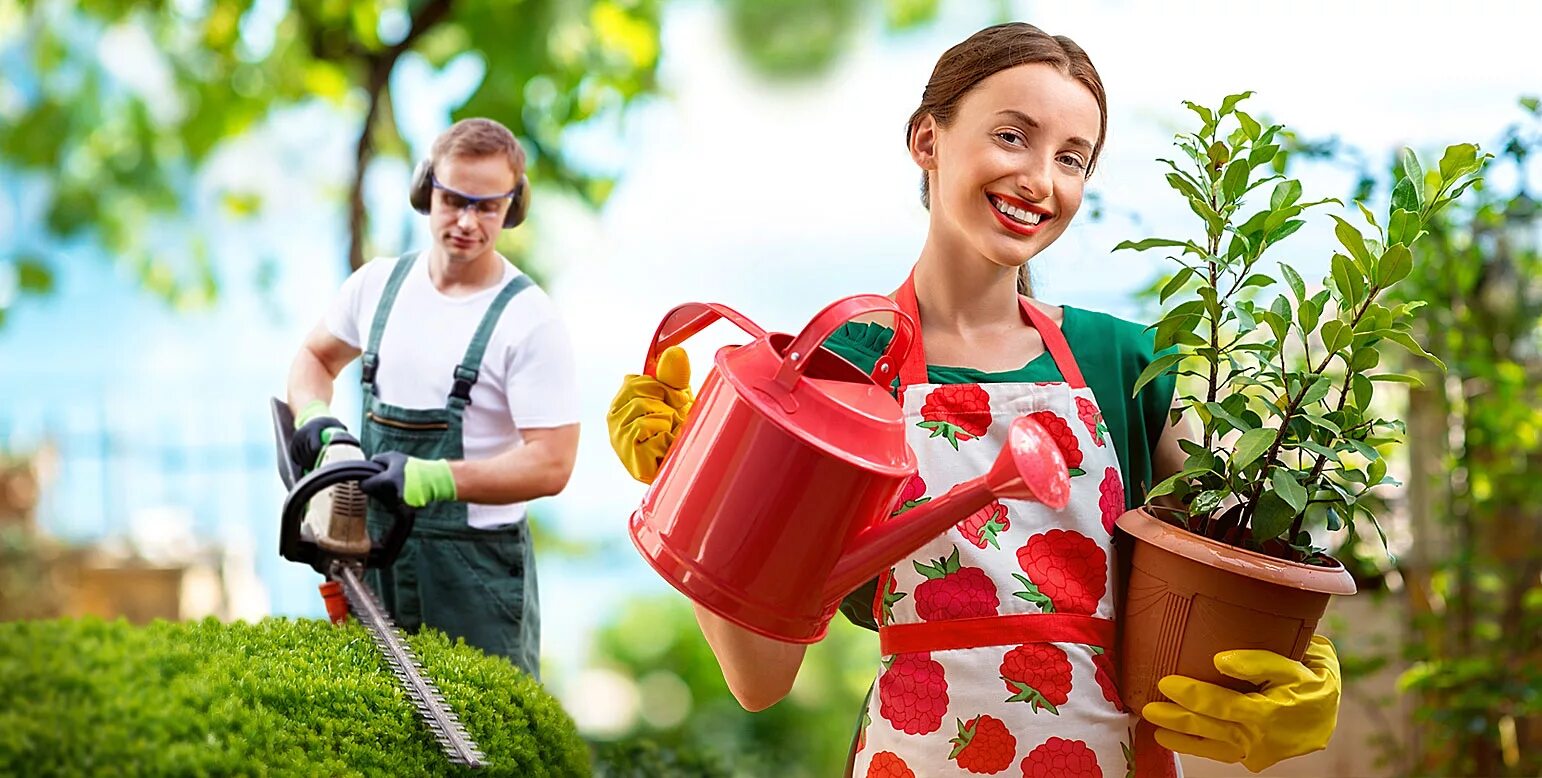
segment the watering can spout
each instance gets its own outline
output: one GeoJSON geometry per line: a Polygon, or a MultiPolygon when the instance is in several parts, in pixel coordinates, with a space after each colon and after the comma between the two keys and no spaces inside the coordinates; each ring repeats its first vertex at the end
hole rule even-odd
{"type": "Polygon", "coordinates": [[[1055,510],[1063,509],[1069,501],[1070,489],[1068,468],[1063,455],[1048,432],[1036,422],[1025,416],[1013,421],[1005,445],[987,474],[958,484],[947,493],[888,520],[869,527],[856,536],[833,568],[824,591],[825,602],[835,602],[857,587],[996,498],[1038,501],[1055,510]]]}

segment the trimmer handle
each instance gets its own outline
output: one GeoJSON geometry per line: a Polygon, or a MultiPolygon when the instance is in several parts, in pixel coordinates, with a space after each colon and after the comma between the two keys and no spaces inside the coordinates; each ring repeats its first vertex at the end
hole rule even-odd
{"type": "MultiPolygon", "coordinates": [[[[322,550],[316,543],[302,539],[300,530],[309,501],[328,487],[348,481],[360,481],[384,471],[383,465],[367,460],[354,460],[325,465],[304,476],[296,483],[286,499],[282,509],[280,551],[283,557],[292,561],[308,564],[323,574],[327,574],[327,563],[335,556],[322,550]]],[[[388,507],[393,515],[392,523],[382,540],[371,539],[371,548],[363,563],[365,567],[389,567],[400,552],[414,524],[416,511],[403,503],[388,507]]]]}
{"type": "MultiPolygon", "coordinates": [[[[384,471],[384,466],[368,460],[343,461],[323,466],[300,478],[288,453],[294,427],[292,411],[284,401],[272,398],[271,408],[278,453],[277,460],[280,477],[289,492],[283,505],[281,516],[280,554],[286,559],[309,565],[324,575],[328,574],[328,562],[335,557],[314,543],[303,539],[300,530],[310,500],[327,488],[346,481],[360,481],[384,471]]],[[[399,554],[415,521],[415,510],[403,503],[386,507],[393,513],[393,520],[384,537],[378,541],[372,537],[370,551],[363,562],[366,567],[389,567],[399,554]]]]}

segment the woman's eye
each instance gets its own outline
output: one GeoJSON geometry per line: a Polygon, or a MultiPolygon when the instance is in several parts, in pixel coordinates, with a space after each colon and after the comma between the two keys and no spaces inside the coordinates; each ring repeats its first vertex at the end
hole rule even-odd
{"type": "Polygon", "coordinates": [[[1016,144],[1022,142],[1022,135],[1013,131],[998,131],[995,136],[1006,142],[1016,144]]]}
{"type": "Polygon", "coordinates": [[[1065,154],[1059,157],[1061,163],[1078,170],[1085,170],[1085,165],[1080,158],[1074,155],[1065,154]]]}

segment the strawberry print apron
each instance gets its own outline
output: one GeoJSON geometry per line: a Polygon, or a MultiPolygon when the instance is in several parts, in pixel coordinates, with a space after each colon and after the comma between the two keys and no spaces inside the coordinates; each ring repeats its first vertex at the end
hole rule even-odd
{"type": "MultiPolygon", "coordinates": [[[[874,606],[883,658],[857,741],[852,774],[864,778],[1001,775],[1035,778],[1161,778],[1178,775],[1175,757],[1156,743],[1120,701],[1109,651],[1115,645],[1112,527],[1126,505],[1119,464],[1098,407],[1057,325],[1024,298],[1020,303],[1026,325],[1036,327],[1065,380],[1061,383],[928,385],[921,338],[900,371],[900,397],[906,413],[908,441],[919,461],[918,473],[905,490],[895,513],[908,510],[987,470],[1004,444],[1010,421],[1027,413],[1047,430],[1063,451],[1071,476],[1071,502],[1059,513],[1033,501],[1003,500],[989,504],[881,576],[874,606]]],[[[900,308],[920,322],[912,279],[907,279],[895,299],[900,308]]]]}

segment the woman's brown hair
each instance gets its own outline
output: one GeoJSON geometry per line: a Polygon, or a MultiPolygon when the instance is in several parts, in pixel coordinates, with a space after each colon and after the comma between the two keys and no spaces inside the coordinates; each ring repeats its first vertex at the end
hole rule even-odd
{"type": "MultiPolygon", "coordinates": [[[[1090,177],[1103,145],[1107,122],[1106,96],[1100,77],[1085,51],[1067,36],[1052,36],[1027,23],[1013,22],[985,28],[945,52],[939,59],[924,91],[921,102],[906,123],[906,142],[908,147],[914,128],[929,113],[939,126],[948,126],[953,120],[958,104],[977,84],[995,73],[1025,64],[1040,63],[1051,65],[1088,88],[1096,100],[1100,114],[1100,127],[1086,172],[1090,177]]],[[[1026,263],[1019,270],[1018,287],[1021,294],[1032,294],[1026,263]]],[[[921,199],[923,206],[929,208],[929,179],[924,171],[921,182],[921,199]]]]}

